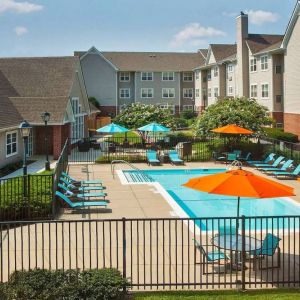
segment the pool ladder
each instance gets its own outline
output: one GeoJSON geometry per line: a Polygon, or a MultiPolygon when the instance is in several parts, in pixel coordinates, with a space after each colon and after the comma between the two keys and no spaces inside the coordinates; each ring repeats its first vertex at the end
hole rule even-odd
{"type": "Polygon", "coordinates": [[[118,164],[125,164],[127,165],[136,171],[137,171],[136,177],[138,177],[138,179],[144,179],[142,180],[134,180],[135,179],[131,176],[133,180],[135,182],[142,182],[144,181],[149,182],[153,182],[153,179],[142,170],[135,166],[129,162],[124,160],[113,160],[111,163],[111,172],[113,176],[114,179],[115,177],[115,165],[118,164]]]}

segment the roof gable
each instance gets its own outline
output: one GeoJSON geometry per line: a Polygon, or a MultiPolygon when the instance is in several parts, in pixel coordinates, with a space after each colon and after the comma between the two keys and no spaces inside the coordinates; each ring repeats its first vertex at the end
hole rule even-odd
{"type": "Polygon", "coordinates": [[[268,48],[273,49],[273,46],[277,44],[282,42],[283,36],[284,35],[278,35],[260,34],[249,34],[247,40],[246,38],[246,42],[247,44],[249,49],[253,55],[258,53],[268,48]]]}

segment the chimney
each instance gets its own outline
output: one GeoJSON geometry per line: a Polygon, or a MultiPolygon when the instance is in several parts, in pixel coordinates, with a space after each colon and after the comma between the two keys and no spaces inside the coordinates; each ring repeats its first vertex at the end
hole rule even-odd
{"type": "Polygon", "coordinates": [[[248,37],[248,15],[241,11],[240,15],[236,19],[236,31],[237,37],[236,41],[237,45],[237,87],[238,96],[243,97],[249,97],[249,55],[248,48],[246,44],[246,40],[248,37]]]}

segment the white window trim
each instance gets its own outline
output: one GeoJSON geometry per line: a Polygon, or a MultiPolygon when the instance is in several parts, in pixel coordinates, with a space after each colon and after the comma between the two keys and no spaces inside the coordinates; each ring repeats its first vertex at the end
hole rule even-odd
{"type": "Polygon", "coordinates": [[[142,71],[141,74],[141,78],[140,76],[141,81],[153,81],[154,79],[154,72],[142,71]],[[153,75],[151,77],[153,78],[151,80],[147,79],[147,80],[142,79],[143,75],[143,73],[150,73],[153,75]]]}
{"type": "MultiPolygon", "coordinates": [[[[74,128],[75,127],[71,126],[71,133],[72,141],[74,142],[80,140],[81,138],[85,136],[85,129],[84,116],[87,114],[83,112],[82,113],[82,109],[80,113],[75,114],[74,110],[73,109],[74,119],[75,117],[75,122],[72,123],[72,125],[74,124],[78,125],[76,123],[76,118],[83,117],[83,123],[82,132],[83,136],[81,137],[77,137],[73,136],[74,134],[74,128]]],[[[72,97],[71,100],[72,110],[73,108],[73,104],[72,102],[76,100],[77,102],[78,100],[78,107],[82,108],[79,97],[72,97]]],[[[75,132],[78,134],[81,132],[75,132]]]]}
{"type": "Polygon", "coordinates": [[[194,105],[183,105],[183,110],[194,110],[194,105]]]}
{"type": "Polygon", "coordinates": [[[200,80],[200,72],[201,71],[197,70],[195,72],[195,81],[200,80]]]}
{"type": "MultiPolygon", "coordinates": [[[[154,97],[154,89],[152,88],[141,88],[140,93],[141,99],[153,99],[154,97]],[[152,97],[148,97],[148,96],[147,97],[143,97],[142,93],[143,95],[143,90],[149,90],[153,91],[152,92],[152,97]]],[[[147,92],[147,96],[148,94],[148,91],[147,92]]]]}
{"type": "Polygon", "coordinates": [[[254,83],[250,84],[250,98],[257,99],[259,94],[258,91],[258,84],[257,83],[254,83]],[[252,96],[251,93],[251,88],[252,86],[256,86],[256,92],[257,96],[252,96]]]}
{"type": "Polygon", "coordinates": [[[233,86],[228,86],[228,95],[233,95],[233,86]],[[230,88],[232,90],[230,93],[230,88]]]}
{"type": "Polygon", "coordinates": [[[228,65],[227,69],[228,73],[233,73],[233,64],[228,64],[228,65]],[[229,67],[231,67],[231,71],[230,68],[229,67]]]}
{"type": "Polygon", "coordinates": [[[210,98],[212,97],[212,88],[208,88],[207,91],[207,97],[210,98]]]}
{"type": "Polygon", "coordinates": [[[183,72],[183,82],[193,82],[193,76],[193,72],[183,72]],[[191,74],[192,76],[191,75],[191,80],[185,80],[185,74],[191,74]]]}
{"type": "Polygon", "coordinates": [[[169,109],[171,112],[171,114],[175,115],[175,106],[174,104],[170,104],[166,103],[168,104],[158,104],[158,106],[162,109],[169,109]]]}
{"type": "Polygon", "coordinates": [[[188,99],[189,99],[193,98],[194,95],[193,88],[183,88],[183,98],[188,99]],[[192,96],[191,97],[189,96],[185,96],[185,91],[190,91],[191,89],[192,93],[192,96]]]}
{"type": "Polygon", "coordinates": [[[270,84],[267,82],[263,82],[265,83],[261,83],[261,99],[262,99],[266,100],[270,98],[270,84]],[[264,97],[262,96],[263,90],[263,85],[268,85],[268,97],[264,97]]]}
{"type": "Polygon", "coordinates": [[[175,81],[175,72],[169,71],[163,71],[162,73],[162,81],[175,81]],[[168,76],[171,72],[173,75],[173,79],[171,80],[167,79],[169,80],[165,80],[163,77],[165,77],[163,75],[164,73],[168,73],[168,76]]]}
{"type": "Polygon", "coordinates": [[[175,94],[175,88],[162,88],[162,98],[166,99],[175,98],[175,94]],[[168,96],[170,94],[169,91],[172,90],[174,91],[173,93],[174,95],[173,97],[167,96],[169,97],[164,97],[163,93],[164,94],[163,90],[166,89],[168,90],[168,96]]]}
{"type": "Polygon", "coordinates": [[[121,72],[119,74],[119,81],[122,82],[130,82],[131,79],[130,72],[121,72]],[[128,80],[122,80],[121,78],[121,74],[123,73],[124,74],[128,74],[128,80]]]}
{"type": "Polygon", "coordinates": [[[131,93],[130,88],[120,88],[119,91],[119,95],[120,99],[129,99],[131,95],[131,93]],[[129,96],[127,97],[122,96],[121,90],[122,91],[123,90],[128,90],[129,94],[128,92],[129,96]]]}
{"type": "MultiPolygon", "coordinates": [[[[7,132],[6,133],[5,148],[6,158],[11,157],[18,154],[18,132],[19,131],[16,130],[7,132]],[[7,135],[12,134],[13,134],[16,133],[16,152],[14,152],[8,155],[7,152],[7,135]]],[[[25,152],[25,149],[24,150],[25,152]]]]}
{"type": "Polygon", "coordinates": [[[219,75],[219,70],[218,66],[215,66],[213,69],[213,71],[214,77],[218,77],[219,75]]]}
{"type": "Polygon", "coordinates": [[[196,88],[195,91],[195,98],[198,99],[200,98],[200,88],[196,88]],[[198,93],[198,97],[197,95],[198,93]]]}
{"type": "Polygon", "coordinates": [[[213,97],[215,98],[219,97],[219,92],[219,87],[214,87],[213,90],[213,97]],[[217,89],[218,90],[218,94],[216,97],[215,94],[215,89],[217,89]]]}
{"type": "Polygon", "coordinates": [[[264,72],[269,70],[269,59],[268,55],[264,55],[260,57],[260,69],[263,73],[264,72]],[[261,59],[263,58],[266,57],[267,59],[267,68],[266,69],[262,69],[262,64],[261,59]]]}
{"type": "Polygon", "coordinates": [[[250,58],[249,63],[249,72],[252,73],[256,73],[258,68],[257,59],[258,58],[250,58]],[[251,60],[255,60],[254,59],[256,60],[256,65],[255,63],[256,67],[256,71],[251,71],[251,60]]]}

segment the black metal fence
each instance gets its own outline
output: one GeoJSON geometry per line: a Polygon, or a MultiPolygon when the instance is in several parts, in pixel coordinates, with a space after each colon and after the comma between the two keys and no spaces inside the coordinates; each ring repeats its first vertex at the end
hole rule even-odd
{"type": "Polygon", "coordinates": [[[0,221],[13,220],[29,220],[36,219],[51,218],[52,214],[53,184],[53,175],[34,174],[32,175],[20,176],[7,179],[0,179],[0,221]]]}
{"type": "Polygon", "coordinates": [[[133,289],[186,289],[225,288],[286,287],[300,287],[299,269],[300,259],[300,233],[299,228],[300,216],[278,216],[272,217],[210,218],[182,219],[167,218],[147,219],[81,220],[68,220],[29,222],[0,222],[1,251],[0,256],[0,279],[5,282],[14,270],[26,270],[35,268],[58,269],[87,269],[107,267],[119,269],[125,278],[130,278],[133,289]]]}

